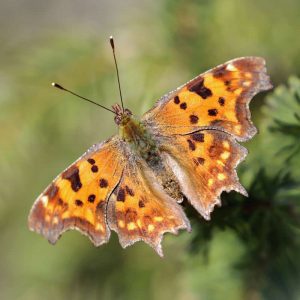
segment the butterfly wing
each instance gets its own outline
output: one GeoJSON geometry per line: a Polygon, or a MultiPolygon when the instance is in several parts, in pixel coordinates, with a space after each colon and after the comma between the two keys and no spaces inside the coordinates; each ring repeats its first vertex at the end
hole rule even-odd
{"type": "Polygon", "coordinates": [[[145,242],[155,249],[160,256],[163,256],[161,245],[161,241],[164,233],[170,232],[176,235],[179,229],[185,229],[190,230],[190,225],[181,207],[177,204],[175,200],[169,197],[157,183],[152,171],[146,167],[142,161],[137,161],[134,159],[128,159],[129,163],[125,167],[123,175],[119,185],[113,193],[108,204],[108,223],[110,228],[118,233],[120,243],[124,248],[131,245],[136,242],[141,240],[145,242]]]}
{"type": "Polygon", "coordinates": [[[203,130],[203,131],[185,135],[176,135],[171,137],[168,142],[161,148],[164,158],[177,176],[182,191],[198,212],[206,219],[210,219],[210,214],[215,205],[220,205],[220,194],[224,191],[229,191],[234,190],[242,194],[247,195],[247,193],[239,182],[235,168],[247,155],[247,150],[236,142],[232,136],[224,132],[213,130],[203,130]]]}
{"type": "Polygon", "coordinates": [[[256,132],[256,129],[253,125],[250,119],[249,103],[252,97],[260,91],[267,90],[271,88],[270,80],[266,73],[265,62],[263,58],[255,57],[246,57],[233,60],[208,71],[198,76],[183,86],[161,98],[154,107],[143,116],[143,122],[155,130],[164,135],[181,134],[187,134],[204,128],[220,130],[230,133],[238,140],[242,141],[250,139],[256,132]]]}
{"type": "Polygon", "coordinates": [[[106,207],[109,196],[119,181],[123,170],[124,160],[119,154],[119,139],[115,137],[110,140],[94,146],[87,151],[79,160],[74,163],[55,179],[42,194],[38,197],[31,210],[28,220],[29,228],[43,235],[53,244],[56,242],[63,232],[69,229],[76,229],[88,236],[95,245],[98,246],[108,241],[111,234],[106,222],[106,207]]]}
{"type": "Polygon", "coordinates": [[[244,159],[247,153],[245,148],[241,147],[235,140],[242,141],[248,140],[257,132],[250,119],[249,103],[252,97],[260,91],[272,88],[269,79],[266,73],[265,62],[262,58],[254,57],[245,57],[230,61],[200,75],[181,87],[161,98],[153,108],[143,116],[143,122],[156,137],[164,158],[173,170],[183,192],[190,202],[204,218],[209,219],[214,206],[220,203],[220,195],[222,191],[235,190],[245,195],[247,194],[244,188],[240,185],[235,169],[240,161],[244,159]]]}
{"type": "Polygon", "coordinates": [[[54,245],[63,232],[70,229],[76,229],[89,237],[94,244],[98,246],[108,241],[111,229],[118,233],[120,242],[124,248],[141,239],[150,245],[162,256],[161,242],[163,234],[167,232],[177,233],[179,229],[190,229],[189,223],[180,206],[172,199],[155,183],[155,179],[150,170],[141,162],[137,163],[138,158],[132,154],[126,143],[116,138],[94,146],[77,161],[68,168],[52,182],[50,186],[40,195],[33,206],[28,219],[30,229],[43,235],[54,245]]]}

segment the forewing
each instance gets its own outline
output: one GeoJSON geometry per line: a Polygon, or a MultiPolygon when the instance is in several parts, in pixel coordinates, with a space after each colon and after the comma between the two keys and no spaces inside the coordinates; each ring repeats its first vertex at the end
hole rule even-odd
{"type": "Polygon", "coordinates": [[[120,243],[124,248],[136,242],[141,240],[145,242],[155,249],[160,256],[163,256],[161,242],[164,232],[170,232],[176,235],[179,229],[186,229],[190,230],[190,225],[181,207],[177,204],[175,200],[169,197],[156,182],[156,180],[150,170],[142,162],[138,163],[134,161],[130,161],[126,166],[120,183],[111,196],[108,205],[108,222],[111,229],[117,232],[120,243]]]}
{"type": "Polygon", "coordinates": [[[260,91],[267,90],[272,87],[266,73],[265,62],[263,58],[255,57],[245,57],[230,61],[200,75],[181,87],[161,98],[153,108],[143,116],[144,123],[164,135],[181,134],[185,134],[206,128],[215,129],[227,132],[234,136],[239,140],[248,140],[256,133],[256,129],[253,125],[250,119],[249,103],[252,97],[260,91]]]}
{"type": "Polygon", "coordinates": [[[29,227],[31,230],[41,234],[52,244],[56,242],[63,232],[69,229],[76,229],[88,236],[95,245],[98,246],[108,241],[110,235],[110,231],[106,222],[106,207],[107,201],[111,193],[120,180],[124,164],[123,159],[120,155],[120,143],[119,138],[115,137],[108,141],[97,145],[91,148],[78,160],[58,176],[38,198],[32,208],[28,220],[29,227]]]}
{"type": "Polygon", "coordinates": [[[194,207],[204,218],[209,219],[211,212],[216,204],[220,204],[220,194],[224,191],[229,191],[234,190],[247,196],[247,191],[240,184],[235,170],[239,162],[243,160],[247,154],[247,150],[238,144],[231,135],[220,131],[212,130],[203,130],[203,131],[185,135],[176,135],[167,140],[162,147],[163,155],[167,162],[173,170],[180,184],[182,191],[194,207]]]}

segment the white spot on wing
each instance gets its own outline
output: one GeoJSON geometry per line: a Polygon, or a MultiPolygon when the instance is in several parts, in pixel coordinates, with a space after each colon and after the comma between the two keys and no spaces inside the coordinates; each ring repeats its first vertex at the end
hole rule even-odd
{"type": "Polygon", "coordinates": [[[230,71],[235,71],[238,69],[231,63],[229,63],[226,67],[227,70],[230,71]]]}
{"type": "Polygon", "coordinates": [[[47,195],[45,195],[41,197],[41,200],[45,208],[47,206],[48,202],[49,199],[47,195]]]}

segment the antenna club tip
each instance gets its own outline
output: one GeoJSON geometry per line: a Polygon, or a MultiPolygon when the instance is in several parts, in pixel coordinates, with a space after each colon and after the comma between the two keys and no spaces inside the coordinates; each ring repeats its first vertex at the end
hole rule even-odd
{"type": "Polygon", "coordinates": [[[109,36],[111,37],[109,38],[112,49],[116,48],[115,47],[114,44],[114,40],[113,36],[109,36]]]}
{"type": "Polygon", "coordinates": [[[64,88],[60,85],[54,82],[53,82],[50,84],[54,87],[64,90],[64,88]]]}

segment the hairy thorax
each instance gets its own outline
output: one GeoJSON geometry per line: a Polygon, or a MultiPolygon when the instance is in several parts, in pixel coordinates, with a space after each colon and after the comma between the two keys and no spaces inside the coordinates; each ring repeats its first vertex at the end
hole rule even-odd
{"type": "Polygon", "coordinates": [[[122,139],[127,142],[130,146],[133,153],[134,153],[145,162],[148,167],[153,171],[156,178],[167,194],[171,197],[177,201],[182,201],[183,196],[178,182],[173,173],[171,169],[165,162],[162,158],[162,156],[157,142],[152,135],[142,123],[130,116],[119,125],[119,133],[122,139]]]}

